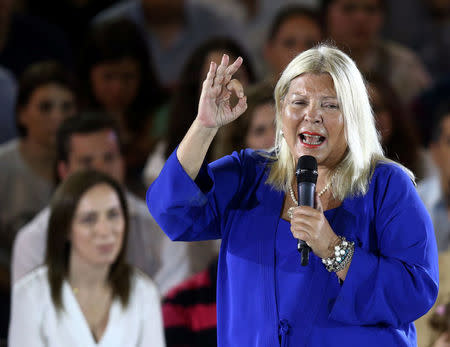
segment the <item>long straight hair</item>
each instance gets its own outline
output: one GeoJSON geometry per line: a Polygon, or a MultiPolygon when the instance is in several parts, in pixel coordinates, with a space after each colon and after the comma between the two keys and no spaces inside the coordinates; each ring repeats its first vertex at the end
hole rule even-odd
{"type": "Polygon", "coordinates": [[[125,262],[125,247],[127,240],[129,225],[129,217],[126,199],[124,194],[119,184],[107,175],[93,170],[83,170],[70,175],[57,189],[51,201],[51,212],[48,227],[48,232],[46,254],[45,262],[48,268],[48,280],[50,285],[52,301],[57,309],[62,309],[62,303],[61,294],[63,281],[67,278],[69,269],[69,260],[71,249],[70,236],[74,214],[81,199],[86,192],[91,188],[100,184],[106,184],[112,188],[118,196],[125,221],[125,228],[122,246],[117,258],[111,266],[108,276],[108,281],[112,288],[113,296],[119,297],[123,306],[128,304],[131,282],[131,267],[125,262]]]}
{"type": "MultiPolygon", "coordinates": [[[[276,189],[287,192],[294,176],[295,164],[285,139],[281,134],[282,124],[282,108],[284,100],[293,79],[306,73],[319,74],[328,73],[333,80],[339,104],[344,120],[345,137],[348,147],[347,152],[340,164],[330,170],[329,177],[334,176],[331,188],[332,195],[341,201],[351,195],[366,194],[369,180],[378,161],[393,162],[385,157],[379,140],[364,80],[352,59],[340,50],[325,44],[321,44],[300,54],[290,62],[282,74],[275,88],[274,94],[276,105],[276,137],[269,176],[267,182],[276,189]]],[[[409,176],[414,180],[414,174],[399,164],[409,176]]]]}

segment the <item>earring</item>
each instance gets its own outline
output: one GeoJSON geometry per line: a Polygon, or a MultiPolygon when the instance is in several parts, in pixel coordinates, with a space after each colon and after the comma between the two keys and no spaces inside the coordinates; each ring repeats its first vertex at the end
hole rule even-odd
{"type": "Polygon", "coordinates": [[[284,137],[284,134],[282,130],[280,130],[280,136],[283,137],[284,137]]]}

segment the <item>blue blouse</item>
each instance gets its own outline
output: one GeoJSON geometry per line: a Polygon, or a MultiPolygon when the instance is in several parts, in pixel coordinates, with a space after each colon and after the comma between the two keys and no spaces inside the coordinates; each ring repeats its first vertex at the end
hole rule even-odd
{"type": "Polygon", "coordinates": [[[265,159],[252,150],[245,150],[202,167],[195,182],[188,176],[178,161],[175,152],[170,156],[161,174],[147,191],[147,203],[154,218],[172,240],[202,240],[222,238],[219,260],[217,293],[218,327],[218,345],[250,347],[295,346],[417,346],[413,321],[428,311],[435,301],[438,290],[438,268],[436,243],[430,219],[408,176],[397,165],[381,163],[376,167],[366,194],[345,199],[339,207],[324,213],[335,233],[355,242],[355,252],[345,281],[341,286],[335,274],[327,271],[318,257],[311,253],[309,265],[302,268],[296,247],[297,242],[289,232],[289,222],[280,219],[284,195],[265,183],[268,173],[265,159]]]}

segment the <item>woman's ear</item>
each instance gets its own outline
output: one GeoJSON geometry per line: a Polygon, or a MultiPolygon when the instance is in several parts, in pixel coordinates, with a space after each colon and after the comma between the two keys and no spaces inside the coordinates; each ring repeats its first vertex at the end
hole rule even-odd
{"type": "Polygon", "coordinates": [[[57,171],[58,177],[61,181],[65,179],[67,177],[69,173],[69,169],[68,164],[63,161],[58,161],[57,166],[57,171]]]}
{"type": "Polygon", "coordinates": [[[22,126],[26,128],[27,126],[27,121],[28,119],[27,114],[27,110],[25,106],[21,106],[17,108],[17,123],[22,126]]]}

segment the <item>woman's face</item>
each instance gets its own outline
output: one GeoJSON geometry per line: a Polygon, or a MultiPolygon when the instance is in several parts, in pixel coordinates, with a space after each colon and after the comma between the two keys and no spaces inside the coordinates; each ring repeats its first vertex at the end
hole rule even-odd
{"type": "Polygon", "coordinates": [[[372,44],[377,37],[381,28],[383,20],[383,12],[381,7],[380,0],[334,0],[329,7],[326,22],[329,36],[339,44],[353,50],[366,49],[372,44]]]}
{"type": "Polygon", "coordinates": [[[288,91],[282,102],[281,117],[283,134],[295,163],[301,155],[310,155],[315,157],[319,165],[325,166],[330,169],[337,165],[343,157],[347,148],[344,126],[344,118],[341,112],[332,78],[329,74],[311,74],[307,73],[299,76],[292,80],[288,91]]]}
{"type": "Polygon", "coordinates": [[[124,113],[127,109],[136,99],[141,81],[140,76],[140,65],[134,58],[125,58],[121,60],[108,62],[102,62],[93,66],[90,73],[91,85],[94,96],[97,101],[106,111],[114,113],[124,113]]]}
{"type": "Polygon", "coordinates": [[[105,183],[101,183],[89,189],[81,198],[76,209],[72,223],[72,228],[70,237],[71,245],[71,259],[94,266],[108,266],[113,264],[121,250],[125,231],[125,219],[118,195],[112,187],[105,183]]]}
{"type": "Polygon", "coordinates": [[[273,147],[275,139],[275,126],[274,122],[275,116],[275,108],[273,104],[269,102],[269,103],[262,104],[256,107],[251,117],[249,128],[245,138],[245,146],[254,149],[268,149],[273,147]]]}
{"type": "Polygon", "coordinates": [[[277,33],[266,45],[265,50],[265,57],[274,73],[280,75],[292,59],[300,53],[311,48],[320,41],[322,36],[320,26],[311,18],[305,15],[299,15],[294,17],[290,17],[281,24],[277,33]]]}
{"type": "Polygon", "coordinates": [[[381,141],[384,145],[391,137],[393,129],[392,118],[391,114],[385,104],[380,94],[375,86],[370,86],[372,87],[368,88],[373,110],[374,112],[377,130],[378,130],[381,136],[381,141]]]}
{"type": "Polygon", "coordinates": [[[62,122],[67,118],[74,115],[76,111],[75,97],[72,91],[61,85],[54,83],[51,83],[37,87],[31,95],[27,104],[19,109],[19,123],[27,129],[27,138],[33,139],[33,141],[43,146],[50,148],[54,148],[56,141],[56,132],[62,122]]]}

